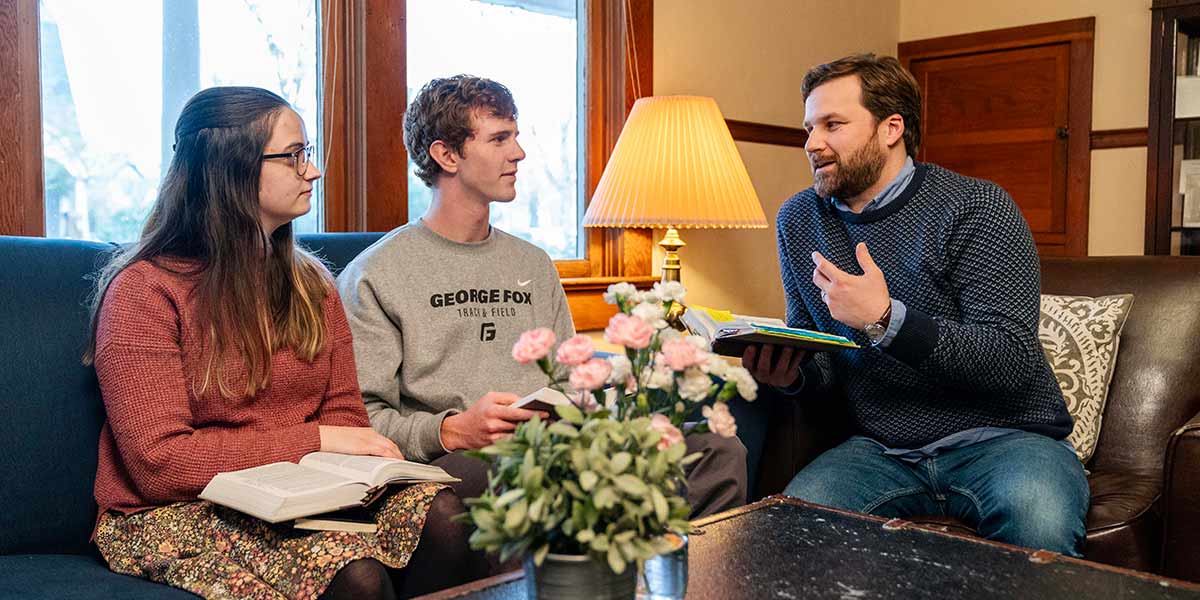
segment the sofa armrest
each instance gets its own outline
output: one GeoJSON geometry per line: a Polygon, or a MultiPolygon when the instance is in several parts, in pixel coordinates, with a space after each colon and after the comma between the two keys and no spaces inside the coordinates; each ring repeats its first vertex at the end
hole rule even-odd
{"type": "Polygon", "coordinates": [[[788,397],[763,385],[760,389],[760,401],[770,412],[758,473],[756,498],[781,493],[796,473],[822,453],[847,439],[853,430],[846,400],[834,394],[788,397]]]}
{"type": "Polygon", "coordinates": [[[1164,500],[1162,570],[1163,574],[1184,579],[1195,579],[1200,577],[1200,414],[1197,414],[1181,427],[1173,432],[1168,442],[1164,465],[1164,500]]]}

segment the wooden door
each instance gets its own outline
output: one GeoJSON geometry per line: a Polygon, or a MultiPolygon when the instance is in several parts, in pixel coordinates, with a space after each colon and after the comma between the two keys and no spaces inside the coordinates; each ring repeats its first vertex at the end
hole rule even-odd
{"type": "Polygon", "coordinates": [[[1086,256],[1090,167],[1091,77],[1091,30],[1093,18],[901,43],[899,57],[917,79],[923,95],[923,138],[918,159],[940,165],[963,174],[993,181],[1009,192],[1028,221],[1041,254],[1086,256]]]}

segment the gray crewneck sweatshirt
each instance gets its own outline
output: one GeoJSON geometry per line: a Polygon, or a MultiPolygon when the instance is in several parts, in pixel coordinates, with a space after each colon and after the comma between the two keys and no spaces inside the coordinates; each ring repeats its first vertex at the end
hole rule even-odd
{"type": "Polygon", "coordinates": [[[392,231],[357,256],[338,277],[338,286],[352,331],[358,378],[372,427],[396,442],[407,459],[428,462],[446,453],[440,438],[441,421],[448,415],[463,411],[490,390],[525,395],[545,385],[547,380],[536,365],[521,365],[512,358],[510,351],[522,332],[538,327],[552,328],[561,342],[575,333],[559,276],[549,256],[538,247],[493,227],[484,242],[460,243],[441,237],[418,220],[392,231]]]}

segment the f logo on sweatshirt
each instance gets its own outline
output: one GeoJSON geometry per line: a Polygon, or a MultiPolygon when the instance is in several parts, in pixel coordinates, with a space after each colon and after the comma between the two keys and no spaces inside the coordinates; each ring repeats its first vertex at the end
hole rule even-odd
{"type": "Polygon", "coordinates": [[[494,322],[485,322],[481,324],[480,339],[483,342],[493,341],[496,336],[496,328],[494,322]]]}

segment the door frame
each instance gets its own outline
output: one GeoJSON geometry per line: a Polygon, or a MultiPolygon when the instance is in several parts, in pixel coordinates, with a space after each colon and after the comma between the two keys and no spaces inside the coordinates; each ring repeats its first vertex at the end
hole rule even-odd
{"type": "Polygon", "coordinates": [[[1095,17],[1061,21],[904,42],[898,44],[898,57],[903,66],[911,72],[911,63],[915,60],[952,57],[992,51],[1065,43],[1069,44],[1067,169],[1065,219],[1065,233],[1044,233],[1035,235],[1041,255],[1087,256],[1088,251],[1093,73],[1095,17]]]}

